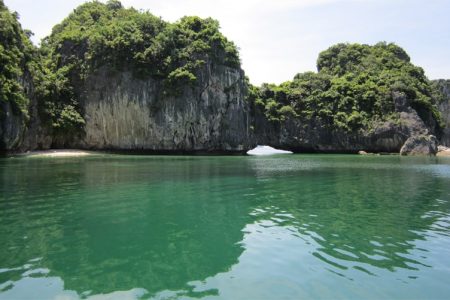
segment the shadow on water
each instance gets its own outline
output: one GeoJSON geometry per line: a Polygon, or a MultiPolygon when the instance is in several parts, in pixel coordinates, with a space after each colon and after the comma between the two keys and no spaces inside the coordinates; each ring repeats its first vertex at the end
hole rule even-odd
{"type": "MultiPolygon", "coordinates": [[[[328,278],[338,285],[337,278],[365,283],[366,278],[387,278],[392,274],[404,281],[420,278],[422,273],[433,269],[435,262],[430,258],[433,245],[426,245],[427,240],[439,236],[449,240],[450,162],[430,159],[416,159],[320,155],[261,158],[237,157],[130,157],[108,155],[80,158],[60,159],[13,158],[0,160],[0,299],[32,297],[38,288],[47,299],[60,295],[74,299],[103,294],[119,299],[126,297],[193,297],[216,296],[228,298],[261,296],[255,287],[265,282],[260,289],[265,296],[308,297],[325,298],[328,294],[325,288],[328,278]],[[311,286],[308,279],[322,273],[323,282],[311,286]],[[270,291],[270,283],[279,287],[270,291]]],[[[346,296],[359,295],[356,291],[347,291],[346,296]]]]}

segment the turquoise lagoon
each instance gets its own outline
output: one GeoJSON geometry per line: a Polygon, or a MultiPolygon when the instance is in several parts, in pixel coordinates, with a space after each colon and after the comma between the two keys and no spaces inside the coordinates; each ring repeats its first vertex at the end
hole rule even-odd
{"type": "Polygon", "coordinates": [[[59,158],[20,157],[0,158],[0,299],[328,299],[450,299],[450,158],[422,157],[333,155],[299,155],[260,157],[236,156],[139,156],[99,154],[85,157],[59,158]]]}

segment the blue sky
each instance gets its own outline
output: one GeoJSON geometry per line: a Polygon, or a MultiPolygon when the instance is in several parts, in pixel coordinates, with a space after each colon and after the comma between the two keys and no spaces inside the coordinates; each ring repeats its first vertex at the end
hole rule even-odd
{"type": "MultiPolygon", "coordinates": [[[[259,84],[263,82],[278,83],[292,79],[296,73],[316,70],[315,65],[318,53],[336,43],[343,42],[353,42],[373,44],[379,41],[395,42],[402,47],[410,54],[413,63],[422,67],[430,79],[450,78],[450,0],[213,0],[122,0],[122,5],[148,10],[168,21],[174,21],[185,15],[210,16],[220,21],[223,33],[239,46],[243,67],[253,84],[259,84]]],[[[36,43],[51,32],[51,28],[65,17],[78,5],[86,1],[79,0],[3,0],[10,9],[19,13],[23,27],[32,30],[35,34],[34,40],[36,43]]]]}

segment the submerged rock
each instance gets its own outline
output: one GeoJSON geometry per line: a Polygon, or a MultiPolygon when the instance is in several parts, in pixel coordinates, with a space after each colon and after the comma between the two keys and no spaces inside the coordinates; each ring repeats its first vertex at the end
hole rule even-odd
{"type": "Polygon", "coordinates": [[[437,140],[435,136],[431,135],[419,135],[408,138],[404,145],[402,147],[400,151],[400,155],[436,155],[438,148],[437,140]]]}
{"type": "Polygon", "coordinates": [[[264,146],[258,145],[257,147],[251,150],[247,151],[247,154],[250,155],[256,155],[254,156],[265,155],[284,154],[291,154],[294,152],[284,150],[276,149],[272,147],[268,146],[264,146]]]}

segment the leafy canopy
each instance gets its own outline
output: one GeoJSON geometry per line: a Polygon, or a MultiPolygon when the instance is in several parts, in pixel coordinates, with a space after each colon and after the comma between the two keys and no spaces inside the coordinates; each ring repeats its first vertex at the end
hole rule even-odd
{"type": "Polygon", "coordinates": [[[0,0],[0,101],[13,103],[12,107],[19,113],[27,114],[29,100],[27,97],[25,88],[23,84],[25,73],[34,67],[36,50],[29,39],[31,32],[23,30],[18,20],[18,14],[10,12],[4,4],[2,0],[0,0]]]}
{"type": "Polygon", "coordinates": [[[348,131],[356,131],[360,129],[370,129],[376,122],[398,119],[394,103],[393,92],[403,93],[411,102],[411,106],[417,110],[420,116],[428,122],[429,115],[441,126],[440,115],[436,108],[433,97],[433,90],[422,69],[411,64],[409,56],[403,49],[394,44],[381,42],[373,46],[357,44],[338,44],[320,53],[317,63],[318,73],[309,72],[296,75],[293,81],[287,82],[278,86],[266,84],[259,88],[251,87],[250,96],[270,121],[283,121],[292,116],[307,122],[318,122],[331,128],[338,128],[348,131]]]}
{"type": "Polygon", "coordinates": [[[180,90],[183,86],[195,85],[199,68],[208,61],[235,68],[240,66],[238,52],[234,44],[226,39],[219,31],[219,23],[211,18],[185,17],[173,24],[166,22],[146,11],[139,11],[133,8],[124,8],[118,0],[110,0],[106,4],[96,1],[86,3],[78,7],[65,19],[53,28],[52,34],[42,41],[41,51],[43,56],[46,73],[40,93],[44,101],[44,110],[51,120],[53,127],[64,132],[71,129],[79,130],[84,124],[79,103],[80,87],[89,75],[104,66],[114,70],[131,70],[137,77],[153,77],[161,81],[168,92],[180,90]]]}
{"type": "Polygon", "coordinates": [[[165,78],[179,67],[194,72],[195,67],[199,65],[198,60],[205,60],[210,55],[216,62],[234,67],[239,67],[239,59],[236,47],[220,33],[218,22],[210,18],[204,19],[197,17],[185,17],[173,24],[168,23],[146,11],[139,11],[133,8],[124,9],[119,1],[109,1],[105,4],[93,0],[80,6],[67,18],[53,28],[52,34],[44,40],[42,48],[55,63],[54,67],[58,68],[75,63],[80,63],[83,67],[83,71],[87,72],[106,64],[121,68],[137,69],[145,75],[159,76],[165,78]]]}

